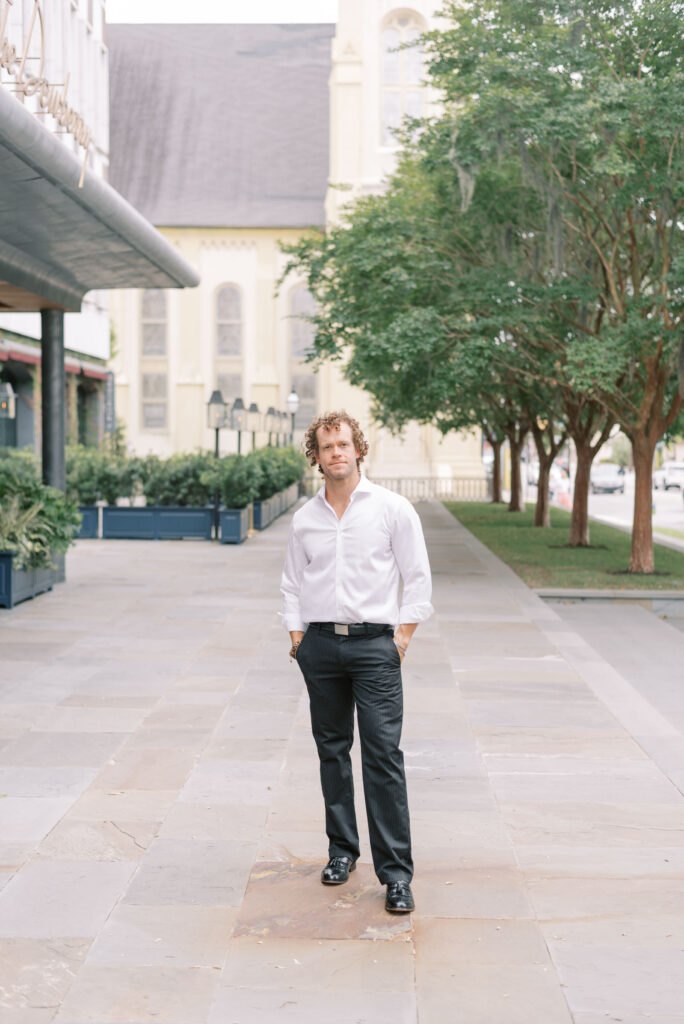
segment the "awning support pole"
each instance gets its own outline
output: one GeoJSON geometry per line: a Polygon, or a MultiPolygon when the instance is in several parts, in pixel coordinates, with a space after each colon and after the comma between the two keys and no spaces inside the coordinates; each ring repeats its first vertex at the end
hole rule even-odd
{"type": "Polygon", "coordinates": [[[41,339],[42,413],[42,465],[44,482],[63,491],[66,487],[65,432],[65,376],[64,353],[64,312],[57,309],[43,309],[41,313],[42,335],[41,339]]]}

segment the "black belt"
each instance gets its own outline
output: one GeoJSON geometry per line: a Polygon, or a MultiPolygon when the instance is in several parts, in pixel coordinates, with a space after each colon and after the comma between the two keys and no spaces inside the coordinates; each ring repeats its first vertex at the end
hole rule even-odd
{"type": "Polygon", "coordinates": [[[311,622],[308,627],[314,628],[322,632],[343,636],[355,637],[364,636],[377,636],[387,631],[393,632],[393,627],[388,624],[366,623],[356,623],[348,624],[329,622],[311,622]]]}

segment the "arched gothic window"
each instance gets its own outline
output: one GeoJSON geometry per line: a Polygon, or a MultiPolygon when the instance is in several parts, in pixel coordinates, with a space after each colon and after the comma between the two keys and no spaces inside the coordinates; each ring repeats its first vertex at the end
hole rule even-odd
{"type": "Polygon", "coordinates": [[[405,50],[397,49],[403,44],[416,40],[425,28],[417,13],[409,11],[394,11],[385,21],[382,37],[381,92],[381,145],[390,147],[396,145],[395,130],[400,127],[404,116],[419,117],[423,114],[424,98],[422,51],[416,46],[405,50]]]}
{"type": "Polygon", "coordinates": [[[312,315],[315,310],[315,302],[309,290],[304,286],[297,286],[290,292],[289,303],[290,327],[290,372],[291,384],[299,395],[300,403],[295,418],[295,430],[304,430],[315,417],[317,409],[317,379],[310,364],[305,361],[306,354],[313,346],[315,327],[306,317],[312,315]]]}
{"type": "Polygon", "coordinates": [[[216,296],[216,351],[218,356],[240,356],[242,352],[242,303],[240,289],[235,285],[229,284],[221,287],[216,296]]]}
{"type": "Polygon", "coordinates": [[[315,308],[315,302],[309,290],[302,285],[292,290],[290,301],[291,331],[291,358],[302,359],[313,346],[315,331],[314,325],[306,318],[314,314],[315,308]]]}
{"type": "Polygon", "coordinates": [[[140,368],[141,425],[143,430],[162,431],[168,428],[168,382],[167,297],[165,291],[158,289],[149,289],[142,292],[140,309],[141,317],[141,349],[140,368]]]}

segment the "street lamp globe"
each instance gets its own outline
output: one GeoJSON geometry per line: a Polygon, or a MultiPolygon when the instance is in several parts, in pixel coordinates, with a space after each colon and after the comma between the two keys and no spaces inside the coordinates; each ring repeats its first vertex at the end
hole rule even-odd
{"type": "Polygon", "coordinates": [[[290,393],[287,398],[287,407],[290,414],[294,417],[298,409],[300,402],[299,396],[298,396],[293,385],[290,393]]]}

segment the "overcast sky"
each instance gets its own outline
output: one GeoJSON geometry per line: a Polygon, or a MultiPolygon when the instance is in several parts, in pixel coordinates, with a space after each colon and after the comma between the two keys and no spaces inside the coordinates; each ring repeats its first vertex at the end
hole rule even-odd
{"type": "Polygon", "coordinates": [[[106,7],[107,19],[110,23],[121,22],[129,23],[136,22],[188,23],[217,22],[240,23],[337,22],[337,0],[107,0],[106,7]]]}

